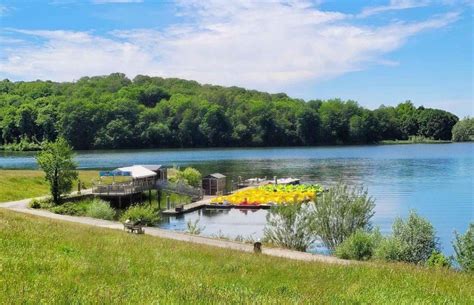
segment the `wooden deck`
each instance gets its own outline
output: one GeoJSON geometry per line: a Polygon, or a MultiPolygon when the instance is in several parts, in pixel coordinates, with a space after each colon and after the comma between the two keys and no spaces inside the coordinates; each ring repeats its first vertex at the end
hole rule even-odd
{"type": "Polygon", "coordinates": [[[184,205],[182,210],[180,211],[176,211],[176,208],[169,209],[161,212],[164,215],[173,216],[182,214],[194,211],[210,205],[211,203],[210,204],[211,199],[215,198],[217,196],[203,196],[205,197],[201,200],[188,204],[184,205]]]}

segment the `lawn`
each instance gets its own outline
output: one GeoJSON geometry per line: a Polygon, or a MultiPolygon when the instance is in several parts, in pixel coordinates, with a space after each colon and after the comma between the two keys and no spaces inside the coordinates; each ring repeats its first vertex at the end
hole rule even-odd
{"type": "Polygon", "coordinates": [[[474,276],[447,270],[437,270],[398,264],[339,266],[320,263],[299,262],[260,255],[251,254],[158,238],[145,235],[133,235],[122,232],[51,220],[0,209],[0,304],[13,303],[131,303],[146,304],[155,303],[208,304],[212,303],[227,304],[258,303],[286,304],[305,303],[368,303],[379,304],[383,303],[404,304],[423,303],[430,304],[443,303],[474,304],[474,276]]]}
{"type": "MultiPolygon", "coordinates": [[[[44,179],[44,172],[37,170],[0,170],[0,202],[4,202],[47,195],[49,192],[49,188],[47,183],[44,179]]],[[[79,171],[79,179],[86,184],[86,187],[91,187],[91,180],[98,177],[98,171],[81,171],[79,171]]],[[[77,181],[74,185],[74,190],[77,190],[77,181]]]]}

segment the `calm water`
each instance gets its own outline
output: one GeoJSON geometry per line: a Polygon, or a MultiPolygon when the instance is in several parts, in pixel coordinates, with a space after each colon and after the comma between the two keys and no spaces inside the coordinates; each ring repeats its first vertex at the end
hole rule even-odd
{"type": "MultiPolygon", "coordinates": [[[[431,221],[434,225],[445,253],[452,254],[451,242],[454,230],[465,231],[469,222],[474,220],[474,143],[459,144],[355,146],[346,147],[288,148],[231,149],[202,149],[111,151],[99,151],[79,152],[77,160],[81,168],[112,168],[133,164],[159,164],[185,166],[192,165],[205,173],[220,172],[235,180],[237,177],[292,176],[301,178],[303,182],[313,182],[327,186],[340,180],[349,183],[363,183],[376,200],[376,213],[372,221],[385,233],[389,232],[394,218],[398,216],[406,216],[411,208],[431,221]]],[[[171,229],[184,230],[186,220],[201,217],[201,224],[206,226],[204,235],[216,235],[221,233],[228,236],[236,236],[261,235],[265,220],[265,211],[243,213],[237,209],[229,211],[202,211],[191,214],[179,219],[172,219],[162,225],[171,229]]],[[[0,168],[35,168],[34,153],[0,153],[0,168]]]]}

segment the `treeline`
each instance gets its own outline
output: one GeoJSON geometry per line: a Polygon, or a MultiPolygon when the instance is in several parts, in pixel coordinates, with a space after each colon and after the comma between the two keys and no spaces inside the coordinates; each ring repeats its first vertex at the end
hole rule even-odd
{"type": "Polygon", "coordinates": [[[203,85],[196,82],[172,78],[167,79],[158,77],[138,76],[131,80],[123,74],[115,73],[108,76],[84,77],[77,81],[60,83],[48,81],[16,82],[6,80],[0,81],[0,125],[1,131],[0,146],[22,143],[24,147],[62,136],[76,149],[113,148],[193,147],[254,146],[282,146],[375,143],[382,140],[407,139],[411,136],[421,136],[438,140],[450,140],[452,127],[459,120],[456,116],[443,110],[415,107],[409,100],[394,107],[383,106],[373,111],[359,106],[354,100],[343,101],[339,99],[306,101],[288,97],[285,93],[272,94],[235,87],[203,85]]]}

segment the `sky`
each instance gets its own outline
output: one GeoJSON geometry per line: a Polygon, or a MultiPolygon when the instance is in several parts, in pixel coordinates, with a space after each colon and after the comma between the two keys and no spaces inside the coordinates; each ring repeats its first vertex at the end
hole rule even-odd
{"type": "Polygon", "coordinates": [[[415,105],[448,110],[461,117],[474,115],[473,70],[473,16],[474,0],[388,0],[384,1],[320,0],[258,1],[178,0],[174,1],[140,0],[52,0],[46,1],[0,0],[0,79],[8,78],[13,81],[32,80],[74,81],[82,77],[122,72],[131,78],[139,74],[190,79],[205,83],[228,86],[238,86],[275,93],[284,92],[290,96],[307,100],[337,98],[354,100],[364,107],[374,109],[382,105],[394,105],[410,99],[415,105]]]}

